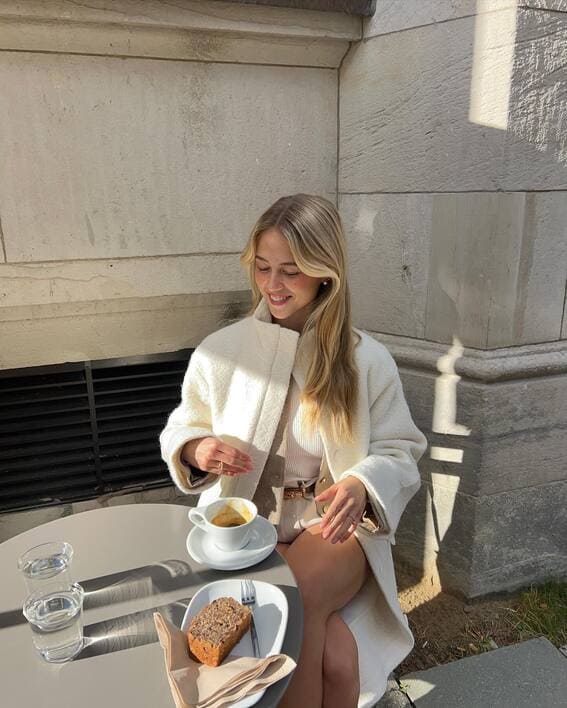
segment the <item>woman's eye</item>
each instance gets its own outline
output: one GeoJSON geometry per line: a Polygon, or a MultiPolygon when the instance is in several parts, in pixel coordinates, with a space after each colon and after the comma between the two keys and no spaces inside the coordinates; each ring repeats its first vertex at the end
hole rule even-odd
{"type": "Polygon", "coordinates": [[[288,277],[294,277],[300,274],[298,273],[300,272],[287,273],[289,272],[284,272],[283,274],[288,277]]]}
{"type": "Polygon", "coordinates": [[[257,265],[257,270],[260,272],[264,273],[269,271],[269,268],[262,268],[258,266],[257,265]]]}

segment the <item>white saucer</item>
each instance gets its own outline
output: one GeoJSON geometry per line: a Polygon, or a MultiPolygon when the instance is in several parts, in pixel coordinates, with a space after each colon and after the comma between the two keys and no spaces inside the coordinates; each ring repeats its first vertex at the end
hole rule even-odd
{"type": "Polygon", "coordinates": [[[263,560],[273,552],[277,542],[277,533],[273,524],[260,515],[252,522],[250,540],[244,548],[236,551],[224,551],[218,548],[204,531],[195,525],[188,535],[186,545],[189,555],[197,562],[205,565],[212,569],[223,570],[236,570],[246,568],[256,564],[263,560]]]}

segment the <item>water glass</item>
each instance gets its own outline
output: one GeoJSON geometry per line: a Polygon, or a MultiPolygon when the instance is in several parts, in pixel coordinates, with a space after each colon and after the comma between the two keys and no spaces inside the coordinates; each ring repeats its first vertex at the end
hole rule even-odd
{"type": "Polygon", "coordinates": [[[62,541],[41,544],[26,551],[18,561],[18,566],[22,573],[29,593],[23,607],[23,612],[31,627],[34,645],[42,657],[49,662],[64,662],[73,658],[81,649],[83,645],[82,612],[84,592],[79,583],[74,583],[71,575],[72,547],[69,543],[62,541]]]}
{"type": "Polygon", "coordinates": [[[45,592],[40,590],[29,595],[23,606],[23,613],[30,625],[32,632],[32,637],[35,648],[46,661],[54,663],[60,663],[68,661],[78,654],[83,645],[82,609],[84,593],[82,587],[76,583],[65,589],[45,592]]]}
{"type": "Polygon", "coordinates": [[[56,541],[41,544],[31,548],[22,555],[18,562],[18,567],[22,573],[29,593],[34,593],[39,591],[48,592],[54,590],[60,590],[69,588],[73,582],[70,571],[73,554],[73,548],[69,543],[62,541],[56,541]]]}

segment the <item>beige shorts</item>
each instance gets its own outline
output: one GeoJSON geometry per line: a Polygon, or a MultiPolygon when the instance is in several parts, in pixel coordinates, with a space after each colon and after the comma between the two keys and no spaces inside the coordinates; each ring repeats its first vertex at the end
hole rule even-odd
{"type": "Polygon", "coordinates": [[[278,535],[278,541],[282,543],[292,543],[303,530],[320,522],[320,517],[318,514],[312,493],[306,497],[300,497],[293,499],[284,499],[280,522],[277,527],[278,535]]]}

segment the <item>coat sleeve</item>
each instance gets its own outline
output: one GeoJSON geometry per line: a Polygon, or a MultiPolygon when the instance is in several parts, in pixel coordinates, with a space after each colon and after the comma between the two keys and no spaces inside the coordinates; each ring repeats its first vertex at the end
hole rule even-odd
{"type": "Polygon", "coordinates": [[[166,463],[173,481],[182,492],[189,494],[199,494],[218,481],[218,476],[198,470],[184,463],[181,458],[181,452],[185,444],[191,440],[213,435],[208,385],[206,380],[204,359],[198,349],[192,354],[182,386],[181,403],[170,415],[166,425],[160,436],[160,442],[162,458],[166,463]]]}
{"type": "Polygon", "coordinates": [[[363,528],[393,536],[406,505],[419,488],[420,478],[417,463],[428,445],[425,437],[414,424],[406,402],[396,364],[390,354],[386,352],[386,361],[382,360],[382,376],[370,375],[371,379],[382,379],[382,383],[375,383],[371,393],[369,455],[342,474],[341,479],[347,476],[355,476],[365,485],[372,510],[381,523],[377,525],[363,524],[363,528]]]}

